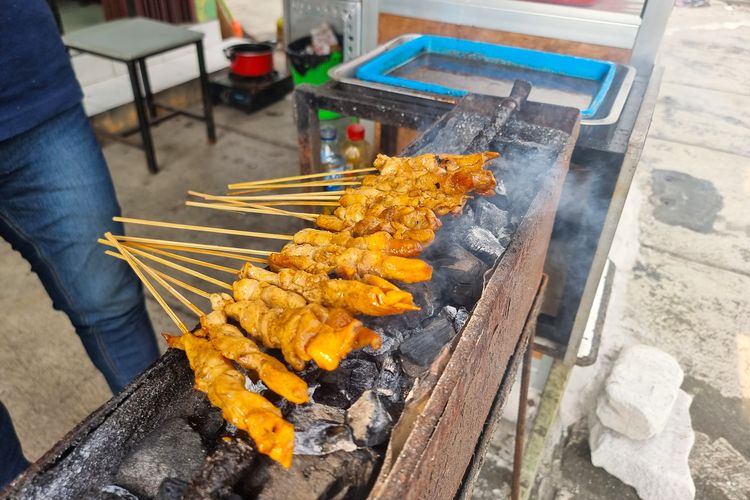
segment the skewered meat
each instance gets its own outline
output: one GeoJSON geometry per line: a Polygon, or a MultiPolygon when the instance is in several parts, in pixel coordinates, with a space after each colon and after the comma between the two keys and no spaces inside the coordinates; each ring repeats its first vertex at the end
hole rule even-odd
{"type": "Polygon", "coordinates": [[[278,274],[246,263],[239,276],[253,278],[262,282],[270,283],[286,290],[293,291],[303,296],[308,302],[346,309],[352,312],[375,316],[391,315],[419,309],[413,302],[412,295],[400,289],[384,279],[371,275],[364,275],[362,281],[331,279],[321,274],[311,274],[303,271],[291,269],[281,269],[278,274]]]}
{"type": "Polygon", "coordinates": [[[393,238],[389,233],[383,231],[370,234],[360,237],[353,237],[349,231],[333,232],[325,231],[308,228],[297,232],[294,236],[294,244],[308,244],[319,246],[336,245],[351,248],[356,248],[364,250],[377,250],[389,255],[408,257],[419,255],[423,249],[422,245],[418,242],[413,240],[393,238]]]}
{"type": "Polygon", "coordinates": [[[195,374],[195,388],[207,394],[211,403],[221,409],[224,418],[238,428],[247,432],[255,442],[259,452],[268,456],[286,468],[291,465],[294,442],[294,427],[282,418],[280,410],[261,395],[245,390],[245,377],[206,340],[188,333],[181,336],[165,336],[169,345],[185,351],[191,367],[195,374]]]}
{"type": "Polygon", "coordinates": [[[260,301],[232,301],[226,295],[224,309],[228,316],[238,321],[243,328],[251,335],[262,340],[267,347],[280,348],[286,360],[296,369],[301,370],[307,360],[313,359],[322,369],[331,370],[337,368],[341,360],[354,348],[358,346],[371,345],[375,350],[380,347],[381,341],[375,332],[363,327],[361,322],[342,310],[329,311],[319,304],[310,304],[301,308],[283,310],[270,308],[260,301]]]}
{"type": "Polygon", "coordinates": [[[223,310],[224,301],[217,293],[211,297],[215,310],[201,318],[201,324],[213,346],[225,357],[235,361],[244,368],[255,371],[260,379],[274,392],[294,403],[300,404],[308,401],[307,385],[302,379],[287,370],[283,364],[275,358],[261,351],[253,341],[245,336],[237,327],[226,323],[227,318],[223,310]]]}
{"type": "Polygon", "coordinates": [[[233,296],[235,300],[262,300],[267,306],[272,307],[287,309],[303,307],[307,304],[307,300],[300,295],[294,292],[282,289],[272,284],[252,279],[245,278],[237,280],[233,284],[233,296]]]}
{"type": "Polygon", "coordinates": [[[299,245],[291,243],[284,246],[280,252],[271,254],[269,260],[272,269],[294,268],[317,274],[326,274],[333,272],[340,276],[348,279],[367,274],[372,274],[383,278],[412,283],[429,280],[432,274],[432,267],[422,260],[386,255],[380,252],[332,245],[321,247],[310,245],[299,245]]]}

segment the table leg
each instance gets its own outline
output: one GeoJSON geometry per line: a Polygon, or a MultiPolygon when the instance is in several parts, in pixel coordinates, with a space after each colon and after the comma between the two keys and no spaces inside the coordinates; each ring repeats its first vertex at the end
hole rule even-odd
{"type": "Polygon", "coordinates": [[[196,46],[199,70],[199,74],[203,104],[203,109],[207,130],[207,135],[210,143],[216,143],[216,138],[215,126],[211,99],[209,94],[208,79],[205,65],[205,61],[202,41],[197,41],[196,46]]]}
{"type": "Polygon", "coordinates": [[[150,127],[150,125],[143,97],[141,91],[136,63],[131,61],[127,63],[128,71],[130,77],[136,111],[138,119],[140,132],[149,170],[153,173],[157,173],[158,170],[150,127]]]}
{"type": "Polygon", "coordinates": [[[154,103],[153,94],[151,88],[146,64],[145,59],[139,59],[138,61],[140,72],[140,76],[143,86],[145,94],[145,98],[147,107],[149,114],[150,119],[155,118],[157,113],[156,107],[154,103]]]}

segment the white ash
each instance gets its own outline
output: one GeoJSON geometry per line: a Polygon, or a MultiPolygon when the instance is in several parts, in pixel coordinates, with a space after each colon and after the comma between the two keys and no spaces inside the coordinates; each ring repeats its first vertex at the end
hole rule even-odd
{"type": "Polygon", "coordinates": [[[495,236],[489,231],[481,227],[473,227],[465,234],[464,246],[473,253],[488,263],[493,264],[501,257],[505,250],[505,248],[495,236]]]}
{"type": "Polygon", "coordinates": [[[383,443],[388,439],[393,423],[392,419],[380,395],[376,391],[368,390],[363,393],[360,397],[347,411],[346,421],[352,432],[353,437],[356,443],[362,446],[376,446],[383,443]]]}
{"type": "Polygon", "coordinates": [[[263,393],[264,391],[269,390],[260,379],[256,382],[254,382],[247,376],[245,376],[245,386],[246,390],[259,394],[263,393]]]}

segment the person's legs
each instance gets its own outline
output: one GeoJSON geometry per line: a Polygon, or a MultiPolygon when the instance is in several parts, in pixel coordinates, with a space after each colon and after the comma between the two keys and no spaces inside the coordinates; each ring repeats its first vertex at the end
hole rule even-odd
{"type": "Polygon", "coordinates": [[[68,315],[93,363],[104,375],[113,392],[118,392],[135,376],[157,359],[158,353],[154,332],[146,313],[142,291],[137,279],[125,263],[107,256],[96,240],[107,231],[122,235],[122,225],[111,220],[120,211],[106,163],[80,104],[28,132],[0,143],[0,234],[29,261],[51,297],[55,307],[68,315]]]}
{"type": "Polygon", "coordinates": [[[29,463],[24,456],[9,414],[1,401],[0,404],[0,491],[11,481],[28,467],[29,463]]]}

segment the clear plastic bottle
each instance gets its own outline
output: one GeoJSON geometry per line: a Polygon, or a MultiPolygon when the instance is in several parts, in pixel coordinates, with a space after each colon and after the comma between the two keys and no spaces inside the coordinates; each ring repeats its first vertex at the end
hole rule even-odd
{"type": "Polygon", "coordinates": [[[371,167],[372,158],[372,149],[369,143],[365,139],[365,131],[363,126],[357,122],[347,127],[347,140],[343,143],[341,151],[346,164],[347,170],[371,167]]]}
{"type": "MultiPolygon", "coordinates": [[[[320,150],[321,162],[321,166],[324,172],[329,172],[332,174],[324,177],[326,180],[340,178],[346,166],[344,159],[339,155],[338,150],[337,135],[336,128],[329,126],[323,126],[320,131],[321,137],[321,146],[320,150]]],[[[343,186],[335,186],[327,186],[325,190],[330,191],[343,190],[343,186]]]]}

